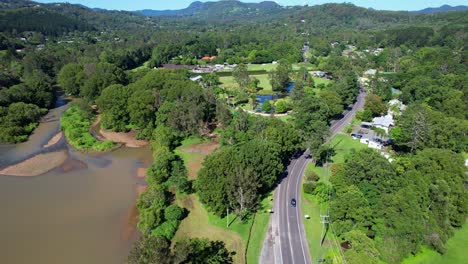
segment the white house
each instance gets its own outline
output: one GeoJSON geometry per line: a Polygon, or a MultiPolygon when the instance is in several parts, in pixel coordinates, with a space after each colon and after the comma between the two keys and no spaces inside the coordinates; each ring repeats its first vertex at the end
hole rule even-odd
{"type": "Polygon", "coordinates": [[[383,129],[388,135],[389,129],[390,127],[394,126],[394,122],[393,115],[389,114],[386,114],[388,115],[373,118],[372,122],[372,126],[374,127],[383,129]]]}
{"type": "Polygon", "coordinates": [[[405,110],[406,106],[402,102],[397,99],[393,99],[388,102],[389,109],[388,110],[388,114],[394,115],[397,114],[401,114],[401,112],[405,110]]]}

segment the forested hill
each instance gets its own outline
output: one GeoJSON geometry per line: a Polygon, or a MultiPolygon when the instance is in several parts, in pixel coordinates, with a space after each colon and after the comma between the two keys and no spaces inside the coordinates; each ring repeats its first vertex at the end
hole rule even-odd
{"type": "Polygon", "coordinates": [[[177,10],[143,10],[135,11],[147,16],[172,16],[177,15],[206,17],[211,16],[217,17],[230,16],[252,16],[274,14],[278,14],[284,9],[274,1],[266,1],[258,3],[245,3],[234,0],[223,0],[225,1],[211,2],[198,2],[200,1],[193,2],[188,8],[177,10]]]}
{"type": "Polygon", "coordinates": [[[443,12],[462,11],[468,10],[468,6],[463,6],[465,5],[456,6],[445,5],[435,8],[426,8],[418,11],[414,11],[414,13],[427,14],[439,13],[443,12]]]}
{"type": "Polygon", "coordinates": [[[54,11],[39,7],[27,7],[22,8],[0,11],[0,31],[5,32],[10,32],[14,30],[18,32],[31,31],[36,31],[41,32],[46,35],[60,35],[65,32],[80,31],[87,31],[92,30],[95,28],[85,21],[81,21],[75,18],[66,16],[54,11]]]}
{"type": "Polygon", "coordinates": [[[108,29],[131,30],[147,26],[144,16],[136,14],[132,12],[122,11],[94,10],[84,6],[80,5],[65,3],[44,4],[25,0],[9,0],[0,2],[0,29],[4,32],[11,32],[13,29],[15,32],[34,31],[41,32],[46,35],[59,35],[67,32],[78,31],[106,30],[108,29]]]}

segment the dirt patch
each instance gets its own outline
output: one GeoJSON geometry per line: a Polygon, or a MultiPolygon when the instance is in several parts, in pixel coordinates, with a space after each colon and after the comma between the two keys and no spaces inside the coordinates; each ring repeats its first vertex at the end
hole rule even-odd
{"type": "Polygon", "coordinates": [[[31,158],[19,163],[12,165],[0,170],[0,174],[12,176],[38,176],[48,172],[53,169],[61,165],[65,162],[68,157],[67,151],[58,151],[56,152],[51,152],[47,153],[39,154],[31,158]]]}
{"type": "Polygon", "coordinates": [[[63,136],[63,132],[59,132],[50,139],[47,144],[43,145],[44,149],[45,148],[49,147],[55,144],[61,140],[63,136]]]}
{"type": "Polygon", "coordinates": [[[191,145],[188,147],[183,148],[179,149],[183,152],[190,153],[199,153],[206,156],[210,154],[219,147],[219,145],[216,139],[211,140],[213,141],[201,143],[191,145]]]}
{"type": "Polygon", "coordinates": [[[219,146],[219,145],[216,139],[211,140],[213,141],[201,143],[191,145],[187,147],[181,148],[180,151],[189,154],[187,158],[185,159],[186,165],[188,172],[188,176],[190,180],[196,180],[198,171],[202,168],[202,164],[206,156],[214,152],[219,146]]]}
{"type": "Polygon", "coordinates": [[[127,147],[133,148],[137,148],[146,146],[150,143],[149,142],[144,140],[139,140],[135,139],[136,136],[138,132],[137,131],[123,132],[114,132],[106,131],[100,128],[99,132],[103,139],[105,140],[109,140],[115,142],[124,144],[127,147]]]}
{"type": "Polygon", "coordinates": [[[101,116],[99,113],[93,123],[90,127],[90,132],[97,140],[102,141],[108,140],[125,145],[126,147],[135,148],[143,147],[148,145],[149,143],[148,141],[135,139],[138,132],[134,130],[127,132],[117,132],[107,131],[101,128],[100,127],[101,116]]]}

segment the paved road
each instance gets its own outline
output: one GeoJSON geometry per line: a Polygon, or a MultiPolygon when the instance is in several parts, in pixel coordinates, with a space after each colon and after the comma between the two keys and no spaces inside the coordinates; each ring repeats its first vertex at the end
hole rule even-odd
{"type": "MultiPolygon", "coordinates": [[[[275,191],[274,196],[274,212],[270,220],[270,224],[260,258],[260,263],[268,264],[272,263],[283,264],[303,264],[313,263],[309,251],[304,229],[303,215],[300,209],[300,192],[302,176],[307,165],[311,160],[307,151],[294,157],[287,169],[287,175],[281,182],[275,191]],[[297,202],[296,207],[291,206],[291,198],[295,198],[297,202]]],[[[332,137],[341,131],[345,126],[349,124],[357,111],[363,108],[366,94],[364,90],[361,90],[356,102],[350,110],[344,112],[342,118],[331,123],[330,129],[332,137]]]]}

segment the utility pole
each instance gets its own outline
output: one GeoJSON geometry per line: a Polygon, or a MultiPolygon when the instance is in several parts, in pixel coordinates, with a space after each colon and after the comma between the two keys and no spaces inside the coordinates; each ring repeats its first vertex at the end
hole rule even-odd
{"type": "Polygon", "coordinates": [[[321,220],[320,222],[322,225],[322,231],[320,243],[320,246],[324,246],[323,245],[325,239],[326,231],[329,221],[329,216],[327,212],[325,215],[320,215],[321,220]]]}
{"type": "Polygon", "coordinates": [[[227,208],[227,218],[226,216],[227,220],[227,229],[229,226],[229,208],[227,208]]]}

